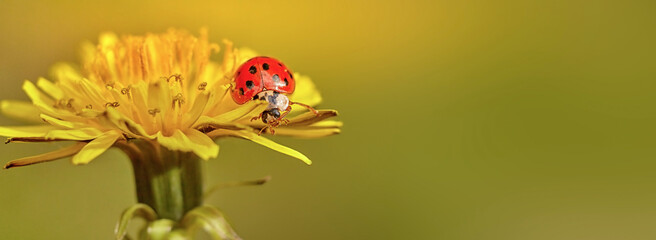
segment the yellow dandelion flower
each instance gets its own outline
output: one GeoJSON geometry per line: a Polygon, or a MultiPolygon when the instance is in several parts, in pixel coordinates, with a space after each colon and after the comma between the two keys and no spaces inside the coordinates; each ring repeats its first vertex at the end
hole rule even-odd
{"type": "MultiPolygon", "coordinates": [[[[207,31],[202,30],[199,39],[181,30],[170,30],[165,33],[118,37],[111,33],[101,35],[99,44],[95,46],[88,44],[84,45],[81,69],[69,64],[58,64],[53,67],[54,82],[42,78],[33,83],[26,80],[22,87],[33,103],[8,100],[2,101],[0,107],[5,115],[41,124],[36,125],[0,127],[0,135],[8,137],[9,142],[78,141],[72,146],[53,152],[9,162],[5,168],[27,165],[72,156],[73,164],[86,164],[114,145],[126,150],[132,139],[150,141],[173,151],[191,152],[203,159],[215,158],[220,150],[212,139],[224,136],[244,138],[299,159],[308,164],[312,163],[305,155],[255,134],[266,124],[249,120],[260,113],[266,105],[255,100],[240,106],[228,96],[235,67],[258,54],[247,48],[234,49],[231,42],[224,40],[225,48],[222,63],[210,61],[210,54],[219,51],[219,45],[207,41],[207,31]]],[[[275,134],[301,137],[320,137],[340,133],[341,122],[324,119],[337,115],[335,110],[320,110],[318,116],[307,111],[289,119],[289,123],[278,128],[275,134]]],[[[321,102],[321,97],[314,85],[307,76],[296,74],[297,90],[288,97],[293,101],[305,103],[312,106],[321,102]]],[[[292,112],[301,112],[301,107],[292,112]]]]}
{"type": "MultiPolygon", "coordinates": [[[[202,185],[199,159],[205,160],[217,157],[220,148],[213,139],[224,137],[243,138],[311,164],[310,159],[296,150],[276,143],[260,135],[261,129],[272,126],[259,121],[250,121],[268,108],[267,102],[255,100],[239,105],[230,96],[236,67],[256,56],[256,52],[246,48],[233,48],[231,41],[223,41],[224,49],[221,62],[209,60],[211,55],[219,52],[219,45],[208,41],[207,30],[201,30],[199,38],[181,30],[172,29],[162,34],[147,34],[143,36],[118,36],[112,33],[102,34],[98,45],[84,44],[81,65],[59,63],[52,68],[53,81],[41,78],[35,82],[25,81],[22,87],[32,102],[8,100],[0,101],[0,109],[5,115],[30,122],[34,125],[0,127],[0,136],[8,137],[7,142],[35,142],[68,141],[75,143],[62,149],[9,162],[5,169],[71,157],[74,164],[87,164],[111,147],[116,147],[124,151],[132,162],[139,204],[127,210],[117,231],[117,237],[123,238],[126,221],[136,214],[146,218],[150,223],[148,232],[157,232],[162,226],[185,226],[195,229],[197,224],[224,237],[231,231],[218,210],[202,205],[202,185]],[[171,225],[171,220],[182,222],[171,225]]],[[[287,136],[311,138],[332,135],[340,132],[341,122],[326,119],[337,115],[336,110],[319,110],[315,114],[303,108],[293,108],[288,118],[277,127],[275,134],[287,136]]],[[[322,99],[309,77],[295,72],[296,90],[288,96],[290,101],[304,103],[310,106],[318,105],[322,99]]]]}

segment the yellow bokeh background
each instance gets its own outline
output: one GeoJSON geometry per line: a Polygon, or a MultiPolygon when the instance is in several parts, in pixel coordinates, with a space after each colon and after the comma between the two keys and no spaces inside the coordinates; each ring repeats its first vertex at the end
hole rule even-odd
{"type": "MultiPolygon", "coordinates": [[[[656,165],[655,161],[656,111],[656,3],[652,1],[334,1],[319,2],[303,1],[35,1],[0,0],[0,99],[27,99],[20,89],[23,80],[47,76],[49,67],[59,61],[77,61],[81,41],[96,41],[100,32],[113,31],[123,35],[162,31],[172,26],[195,32],[206,26],[214,43],[224,38],[282,60],[295,71],[311,76],[325,99],[320,107],[338,109],[345,124],[341,135],[312,140],[272,137],[279,142],[303,152],[315,162],[311,167],[258,145],[238,139],[220,139],[220,156],[204,164],[206,184],[273,176],[265,186],[224,189],[206,202],[221,208],[243,239],[656,239],[656,165]]],[[[0,172],[0,239],[113,239],[113,228],[121,211],[136,202],[130,163],[119,150],[111,150],[88,165],[77,167],[64,160],[0,172]]],[[[16,144],[0,145],[1,162],[57,148],[57,144],[16,144]]],[[[21,124],[3,117],[1,125],[21,124]]]]}

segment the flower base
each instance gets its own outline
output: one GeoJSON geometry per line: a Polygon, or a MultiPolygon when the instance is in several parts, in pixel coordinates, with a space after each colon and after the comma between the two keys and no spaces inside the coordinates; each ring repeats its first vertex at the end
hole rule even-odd
{"type": "Polygon", "coordinates": [[[137,198],[139,203],[147,204],[154,209],[160,219],[164,218],[179,221],[185,213],[201,205],[202,201],[202,175],[200,165],[200,159],[192,153],[176,151],[171,151],[155,142],[140,140],[137,140],[128,142],[129,153],[133,168],[135,178],[137,198]]]}

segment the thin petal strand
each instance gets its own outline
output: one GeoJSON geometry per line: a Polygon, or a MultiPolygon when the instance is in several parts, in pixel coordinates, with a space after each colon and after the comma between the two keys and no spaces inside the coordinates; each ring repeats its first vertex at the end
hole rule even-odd
{"type": "Polygon", "coordinates": [[[286,125],[288,126],[304,126],[312,124],[323,120],[328,118],[333,117],[338,115],[338,112],[335,110],[318,110],[319,114],[317,115],[311,112],[307,112],[298,116],[291,118],[289,124],[286,125]]]}
{"type": "Polygon", "coordinates": [[[30,165],[40,163],[52,161],[71,156],[80,151],[87,143],[79,142],[71,146],[54,151],[42,154],[35,156],[27,157],[11,161],[4,166],[5,170],[13,167],[17,167],[30,165]]]}
{"type": "Polygon", "coordinates": [[[316,138],[329,136],[337,134],[341,132],[340,128],[332,128],[310,129],[287,128],[286,128],[277,128],[275,134],[277,135],[290,136],[302,138],[316,138]]]}

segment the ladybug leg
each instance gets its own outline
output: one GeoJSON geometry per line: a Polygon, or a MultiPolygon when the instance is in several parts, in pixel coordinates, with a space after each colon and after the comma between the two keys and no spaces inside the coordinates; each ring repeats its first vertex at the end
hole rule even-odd
{"type": "Polygon", "coordinates": [[[262,117],[262,113],[259,114],[259,115],[250,119],[250,121],[254,121],[260,119],[262,117]]]}
{"type": "Polygon", "coordinates": [[[280,125],[280,121],[277,119],[269,122],[259,131],[258,136],[267,131],[267,128],[272,135],[276,133],[275,132],[274,128],[279,126],[280,125]]]}
{"type": "Polygon", "coordinates": [[[270,127],[268,125],[264,127],[258,132],[258,136],[259,136],[268,128],[270,127]]]}
{"type": "Polygon", "coordinates": [[[294,104],[302,106],[306,108],[312,112],[316,115],[318,116],[319,114],[319,112],[310,106],[309,105],[297,102],[290,102],[290,104],[294,104]]]}
{"type": "Polygon", "coordinates": [[[283,124],[285,124],[289,123],[290,120],[285,118],[285,116],[291,112],[291,106],[288,106],[285,110],[277,120],[283,124]]]}

